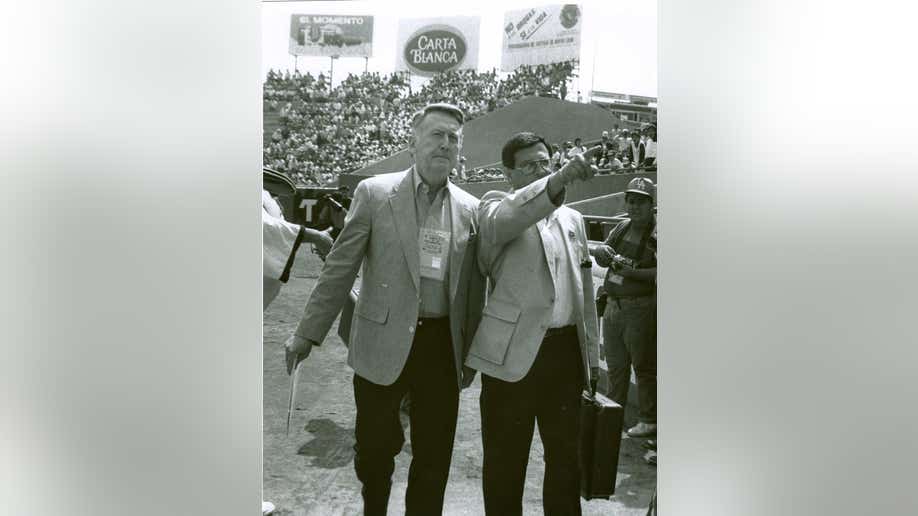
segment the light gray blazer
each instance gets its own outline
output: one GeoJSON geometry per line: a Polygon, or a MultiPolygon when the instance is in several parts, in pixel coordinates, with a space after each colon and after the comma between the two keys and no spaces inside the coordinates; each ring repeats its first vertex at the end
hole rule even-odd
{"type": "Polygon", "coordinates": [[[483,196],[478,210],[479,238],[479,266],[489,279],[488,300],[465,365],[503,381],[516,382],[526,375],[534,362],[551,319],[555,280],[548,265],[543,239],[535,223],[557,210],[576,290],[573,294],[575,316],[583,363],[585,385],[589,385],[591,367],[598,367],[598,328],[591,267],[581,267],[581,261],[589,257],[584,223],[581,214],[564,206],[556,207],[547,196],[547,177],[511,193],[492,191],[483,196]]]}
{"type": "MultiPolygon", "coordinates": [[[[378,385],[390,385],[399,377],[410,352],[419,313],[419,288],[420,276],[418,234],[411,174],[410,170],[375,176],[359,183],[343,229],[330,252],[295,334],[321,343],[340,312],[362,264],[361,285],[350,332],[348,363],[358,375],[378,385]]],[[[461,380],[462,366],[481,316],[485,287],[477,262],[477,223],[475,217],[478,199],[448,182],[452,237],[448,271],[451,336],[458,384],[461,380]]]]}

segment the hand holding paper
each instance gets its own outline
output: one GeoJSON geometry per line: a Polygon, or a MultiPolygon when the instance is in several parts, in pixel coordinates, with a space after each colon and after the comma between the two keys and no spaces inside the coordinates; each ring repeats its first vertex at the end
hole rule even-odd
{"type": "Polygon", "coordinates": [[[286,363],[288,375],[292,374],[298,364],[310,354],[312,348],[315,343],[312,341],[296,335],[291,335],[285,343],[286,363]]]}

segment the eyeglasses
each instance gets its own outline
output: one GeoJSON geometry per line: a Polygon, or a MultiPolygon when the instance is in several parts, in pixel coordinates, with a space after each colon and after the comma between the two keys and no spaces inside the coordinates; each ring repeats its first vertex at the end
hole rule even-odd
{"type": "Polygon", "coordinates": [[[529,173],[535,173],[539,170],[550,171],[552,163],[550,159],[546,158],[547,159],[534,160],[521,163],[519,165],[516,169],[526,171],[529,173]]]}

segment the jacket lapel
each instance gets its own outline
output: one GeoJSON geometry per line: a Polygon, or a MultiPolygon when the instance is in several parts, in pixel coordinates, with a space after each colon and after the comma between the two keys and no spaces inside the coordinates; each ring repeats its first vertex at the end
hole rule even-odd
{"type": "Polygon", "coordinates": [[[449,264],[449,297],[450,301],[454,300],[461,273],[464,254],[469,241],[469,231],[471,220],[471,210],[459,202],[456,193],[457,187],[448,181],[447,185],[450,210],[452,238],[451,253],[449,264]]]}
{"type": "Polygon", "coordinates": [[[541,243],[542,252],[548,266],[548,269],[554,288],[557,288],[557,278],[556,278],[551,264],[553,260],[548,251],[549,244],[544,236],[543,231],[548,224],[544,219],[536,222],[535,227],[538,237],[541,243]]]}
{"type": "Polygon", "coordinates": [[[395,223],[395,227],[400,239],[401,245],[416,291],[420,292],[419,283],[419,257],[417,217],[414,200],[412,173],[413,169],[409,169],[403,179],[391,193],[389,197],[389,204],[392,211],[395,223]]]}

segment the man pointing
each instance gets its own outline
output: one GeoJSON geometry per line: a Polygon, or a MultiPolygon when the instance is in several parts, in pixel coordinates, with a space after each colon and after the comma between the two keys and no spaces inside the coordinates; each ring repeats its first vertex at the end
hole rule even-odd
{"type": "Polygon", "coordinates": [[[558,171],[552,171],[549,147],[542,137],[528,131],[514,135],[502,148],[502,160],[507,178],[513,188],[510,193],[493,191],[484,195],[479,206],[478,221],[480,229],[479,266],[490,279],[488,301],[465,364],[483,373],[480,403],[484,451],[483,478],[485,513],[494,516],[510,516],[522,514],[522,495],[534,426],[537,422],[545,453],[545,476],[543,484],[543,508],[546,515],[580,515],[578,454],[579,412],[581,392],[598,373],[598,327],[587,241],[581,214],[562,205],[567,184],[592,178],[597,169],[589,164],[600,146],[575,156],[558,171]]]}

